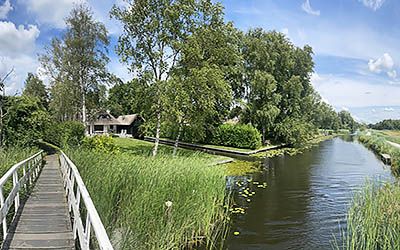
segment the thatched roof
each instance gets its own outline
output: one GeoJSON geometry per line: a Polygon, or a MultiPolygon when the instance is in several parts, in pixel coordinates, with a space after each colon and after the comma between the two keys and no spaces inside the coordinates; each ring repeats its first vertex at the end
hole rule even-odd
{"type": "Polygon", "coordinates": [[[108,113],[104,114],[99,115],[97,119],[92,122],[93,125],[130,125],[135,121],[140,118],[141,119],[140,115],[136,114],[126,115],[122,115],[117,118],[108,113]]]}

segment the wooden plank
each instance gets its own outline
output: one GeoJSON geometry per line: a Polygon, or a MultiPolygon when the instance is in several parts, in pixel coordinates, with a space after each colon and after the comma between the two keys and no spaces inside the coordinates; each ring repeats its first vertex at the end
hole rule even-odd
{"type": "Polygon", "coordinates": [[[10,228],[8,237],[5,242],[3,248],[6,249],[75,249],[75,242],[73,238],[72,227],[67,205],[63,183],[59,168],[58,156],[54,155],[46,156],[46,163],[29,198],[20,208],[16,216],[15,225],[10,228]]]}

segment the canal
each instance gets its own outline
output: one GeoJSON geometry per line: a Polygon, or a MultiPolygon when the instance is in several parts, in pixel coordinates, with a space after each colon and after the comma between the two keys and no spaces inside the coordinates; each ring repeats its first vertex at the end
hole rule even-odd
{"type": "Polygon", "coordinates": [[[245,176],[228,177],[227,185],[234,190],[234,208],[231,218],[231,227],[225,248],[230,250],[245,249],[331,249],[334,239],[341,244],[341,236],[346,226],[346,212],[354,192],[360,189],[367,179],[380,181],[390,179],[391,175],[390,168],[383,165],[376,155],[351,138],[337,138],[322,142],[319,146],[301,154],[293,156],[284,156],[265,160],[262,164],[262,171],[245,176]]]}

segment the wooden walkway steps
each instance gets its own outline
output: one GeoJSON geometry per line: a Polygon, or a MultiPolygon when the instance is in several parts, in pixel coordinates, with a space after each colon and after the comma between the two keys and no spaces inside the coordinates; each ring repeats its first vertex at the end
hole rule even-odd
{"type": "Polygon", "coordinates": [[[31,194],[24,205],[22,204],[17,213],[14,225],[11,225],[9,233],[5,242],[2,249],[75,249],[75,243],[72,231],[71,221],[67,205],[63,183],[60,171],[60,165],[58,155],[50,155],[45,158],[46,162],[31,194]]]}

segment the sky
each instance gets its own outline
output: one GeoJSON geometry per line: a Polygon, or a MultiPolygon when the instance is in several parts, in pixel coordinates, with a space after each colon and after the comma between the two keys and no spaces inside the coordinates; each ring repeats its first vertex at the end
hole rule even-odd
{"type": "MultiPolygon", "coordinates": [[[[319,0],[221,0],[225,10],[225,19],[234,23],[236,27],[244,31],[257,27],[283,32],[297,46],[302,47],[307,44],[313,48],[315,67],[311,78],[313,85],[325,101],[338,110],[349,110],[357,120],[368,123],[390,118],[400,120],[400,42],[400,0],[337,0],[333,1],[319,0]]],[[[126,81],[132,78],[124,64],[120,63],[114,49],[121,31],[121,26],[117,21],[109,19],[109,11],[113,4],[122,5],[122,0],[113,1],[104,0],[0,0],[0,76],[14,67],[15,71],[6,83],[6,94],[17,94],[22,92],[24,81],[28,72],[33,72],[41,75],[43,72],[37,59],[39,54],[43,53],[53,37],[60,37],[65,28],[64,20],[75,3],[86,2],[92,8],[95,18],[105,24],[108,29],[111,41],[109,70],[126,81]]]]}

